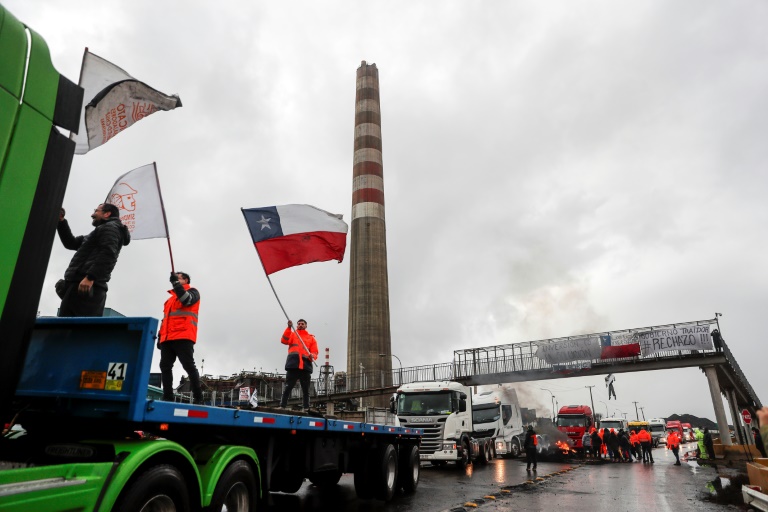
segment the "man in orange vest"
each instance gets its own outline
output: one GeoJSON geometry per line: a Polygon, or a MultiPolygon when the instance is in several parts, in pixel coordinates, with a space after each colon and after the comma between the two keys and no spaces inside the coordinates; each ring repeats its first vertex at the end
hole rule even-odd
{"type": "Polygon", "coordinates": [[[203,403],[203,397],[199,375],[193,356],[196,341],[198,324],[198,314],[200,303],[200,295],[197,289],[190,287],[190,276],[183,272],[172,273],[170,279],[173,289],[168,291],[171,295],[164,304],[164,316],[160,328],[158,339],[158,347],[161,353],[160,366],[164,401],[174,401],[173,377],[172,369],[177,358],[188,375],[192,389],[194,403],[199,404],[203,403]]]}
{"type": "Polygon", "coordinates": [[[281,337],[281,343],[288,346],[288,354],[285,365],[286,375],[286,383],[279,407],[286,408],[289,396],[298,380],[302,389],[303,405],[304,410],[309,408],[309,387],[313,362],[318,357],[318,349],[315,337],[306,331],[307,323],[304,319],[298,319],[296,331],[292,331],[292,321],[288,319],[288,326],[281,337]]]}
{"type": "Polygon", "coordinates": [[[652,454],[652,437],[650,433],[643,428],[642,428],[637,435],[642,449],[643,462],[649,462],[653,464],[654,462],[652,454]]]}
{"type": "Polygon", "coordinates": [[[671,449],[676,459],[675,465],[681,465],[679,458],[680,439],[675,430],[670,430],[670,433],[667,438],[667,449],[671,449]]]}

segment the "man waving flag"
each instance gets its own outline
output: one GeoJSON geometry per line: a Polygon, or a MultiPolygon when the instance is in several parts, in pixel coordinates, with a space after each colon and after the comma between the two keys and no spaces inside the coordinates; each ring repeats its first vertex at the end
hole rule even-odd
{"type": "Polygon", "coordinates": [[[287,205],[242,209],[251,236],[267,275],[291,267],[308,263],[332,260],[342,261],[346,246],[346,235],[349,227],[342,219],[341,215],[333,214],[309,205],[295,205],[287,205]]]}

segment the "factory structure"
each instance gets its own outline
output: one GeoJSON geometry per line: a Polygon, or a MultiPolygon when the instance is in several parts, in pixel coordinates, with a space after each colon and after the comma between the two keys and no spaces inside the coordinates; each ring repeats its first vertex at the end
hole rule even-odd
{"type": "MultiPolygon", "coordinates": [[[[390,385],[392,364],[387,260],[380,103],[378,71],[376,65],[362,62],[356,74],[352,207],[350,237],[350,259],[348,332],[347,351],[347,375],[351,384],[356,381],[364,387],[379,385],[390,385]],[[368,379],[384,379],[382,383],[364,382],[368,379]]],[[[386,407],[389,399],[383,396],[366,399],[365,406],[386,407]]]]}

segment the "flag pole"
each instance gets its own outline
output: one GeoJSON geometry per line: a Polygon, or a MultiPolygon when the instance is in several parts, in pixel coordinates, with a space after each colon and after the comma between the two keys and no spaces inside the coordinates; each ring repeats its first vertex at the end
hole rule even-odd
{"type": "Polygon", "coordinates": [[[163,216],[163,220],[165,229],[167,242],[168,246],[171,265],[173,274],[175,272],[175,268],[173,258],[168,226],[160,184],[159,180],[159,176],[157,170],[156,162],[153,161],[154,172],[156,180],[159,199],[160,200],[161,210],[163,216]]]}
{"type": "MultiPolygon", "coordinates": [[[[255,248],[266,277],[276,299],[287,321],[291,321],[281,301],[278,296],[271,280],[265,268],[258,249],[254,243],[254,248],[255,248]]],[[[309,354],[311,353],[301,337],[298,333],[293,325],[290,326],[292,330],[300,341],[306,352],[309,354]]],[[[313,360],[313,365],[318,366],[317,362],[313,360]]],[[[244,210],[241,206],[241,212],[244,210]]],[[[245,214],[244,217],[245,220],[245,214]]]]}

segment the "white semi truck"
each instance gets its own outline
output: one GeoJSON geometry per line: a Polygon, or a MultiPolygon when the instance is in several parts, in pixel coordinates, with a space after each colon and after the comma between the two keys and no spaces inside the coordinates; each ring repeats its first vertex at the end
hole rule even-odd
{"type": "Polygon", "coordinates": [[[472,396],[473,429],[473,437],[480,439],[485,438],[492,438],[495,455],[503,457],[516,457],[521,453],[524,437],[524,431],[521,411],[516,392],[513,388],[498,387],[491,390],[482,392],[472,396]]]}
{"type": "Polygon", "coordinates": [[[430,461],[433,465],[440,466],[455,461],[459,467],[465,467],[473,461],[486,462],[494,457],[494,443],[491,437],[478,438],[474,434],[472,413],[473,409],[471,389],[457,382],[451,381],[430,381],[402,385],[397,391],[392,403],[391,411],[396,414],[400,426],[408,428],[417,428],[422,432],[420,455],[421,461],[430,461]]]}

